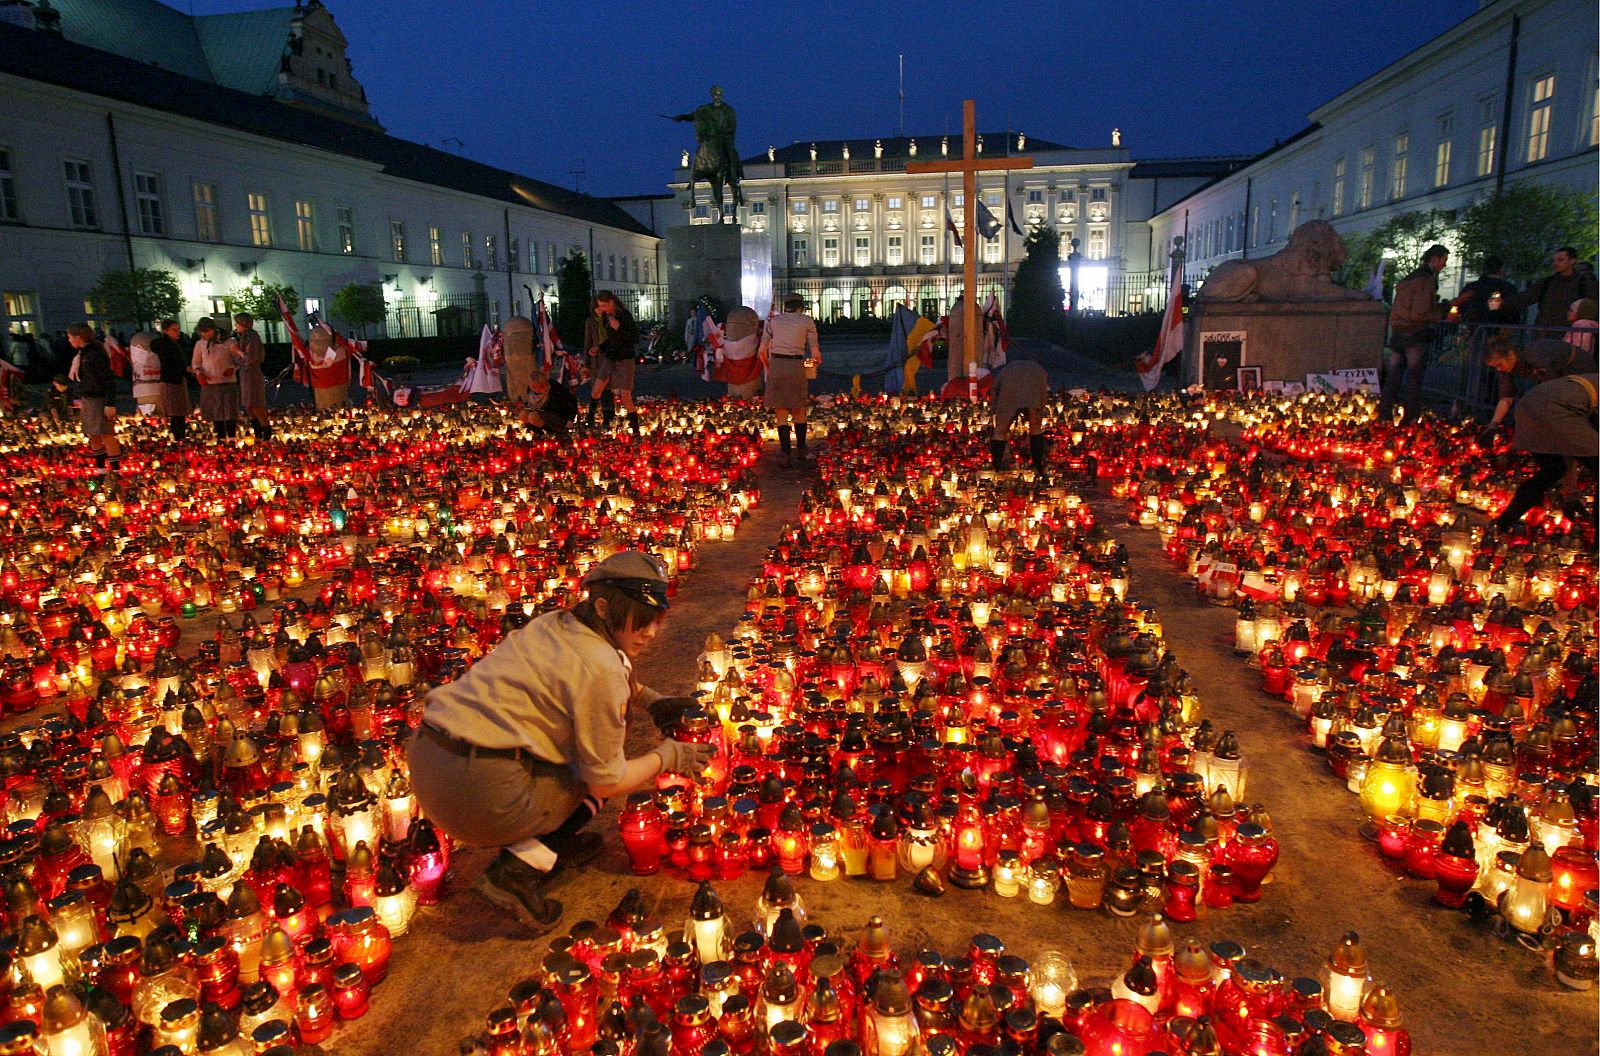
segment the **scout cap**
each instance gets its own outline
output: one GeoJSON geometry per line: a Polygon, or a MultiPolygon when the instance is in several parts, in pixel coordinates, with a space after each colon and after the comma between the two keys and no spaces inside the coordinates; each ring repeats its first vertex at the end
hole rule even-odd
{"type": "Polygon", "coordinates": [[[613,554],[592,567],[581,582],[586,587],[596,583],[607,583],[623,591],[649,607],[661,610],[668,609],[667,590],[668,582],[666,573],[659,559],[642,551],[630,550],[613,554]]]}

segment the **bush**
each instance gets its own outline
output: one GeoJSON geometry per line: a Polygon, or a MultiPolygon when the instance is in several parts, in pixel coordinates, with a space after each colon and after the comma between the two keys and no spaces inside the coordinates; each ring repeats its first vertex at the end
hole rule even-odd
{"type": "Polygon", "coordinates": [[[400,376],[408,375],[420,369],[422,364],[416,356],[408,355],[393,355],[382,360],[378,368],[381,373],[400,376]]]}

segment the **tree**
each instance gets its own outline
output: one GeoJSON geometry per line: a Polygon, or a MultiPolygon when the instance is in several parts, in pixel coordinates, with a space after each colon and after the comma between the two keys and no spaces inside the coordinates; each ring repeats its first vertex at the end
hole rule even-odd
{"type": "Polygon", "coordinates": [[[258,274],[244,287],[233,291],[224,298],[228,313],[248,312],[263,325],[271,339],[276,338],[279,315],[279,299],[293,311],[299,300],[297,291],[292,285],[266,282],[258,274]]]}
{"type": "Polygon", "coordinates": [[[1592,190],[1586,192],[1575,188],[1543,186],[1525,182],[1516,184],[1467,208],[1459,218],[1459,241],[1470,265],[1477,267],[1485,255],[1496,255],[1504,261],[1509,278],[1529,280],[1547,272],[1552,251],[1568,244],[1577,249],[1580,260],[1596,256],[1599,218],[1592,190]]]}
{"type": "Polygon", "coordinates": [[[102,274],[88,293],[88,298],[105,322],[133,323],[149,329],[159,319],[175,317],[180,313],[183,302],[181,287],[175,275],[168,270],[139,268],[128,271],[108,271],[102,274]]]}
{"type": "Polygon", "coordinates": [[[1422,253],[1431,245],[1443,244],[1451,251],[1453,263],[1458,261],[1459,238],[1452,213],[1440,210],[1420,210],[1397,215],[1365,235],[1353,235],[1345,238],[1347,253],[1345,264],[1333,277],[1349,288],[1366,289],[1380,260],[1388,259],[1385,280],[1390,286],[1420,265],[1422,253]]]}
{"type": "Polygon", "coordinates": [[[585,255],[580,251],[573,251],[561,260],[557,278],[558,302],[555,323],[564,344],[569,349],[581,349],[585,322],[590,315],[591,291],[591,272],[585,255]]]}
{"type": "Polygon", "coordinates": [[[364,337],[366,326],[383,323],[387,316],[387,308],[381,283],[352,283],[343,287],[334,294],[331,303],[331,312],[334,317],[342,321],[349,327],[360,331],[364,337]]]}
{"type": "Polygon", "coordinates": [[[1047,338],[1061,331],[1066,319],[1064,304],[1066,295],[1060,279],[1060,236],[1054,229],[1042,227],[1029,233],[1024,240],[1025,258],[1019,263],[1013,278],[1008,326],[1015,336],[1047,338]]]}

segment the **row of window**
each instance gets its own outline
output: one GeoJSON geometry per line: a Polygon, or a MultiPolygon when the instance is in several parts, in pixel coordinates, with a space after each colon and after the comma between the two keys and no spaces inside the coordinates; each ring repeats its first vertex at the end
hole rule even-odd
{"type": "MultiPolygon", "coordinates": [[[[1556,83],[1555,74],[1544,74],[1531,80],[1525,132],[1521,142],[1523,164],[1534,164],[1549,158],[1556,83]]],[[[1474,179],[1492,175],[1496,165],[1500,111],[1496,97],[1488,94],[1478,101],[1474,156],[1474,179]]],[[[1453,112],[1444,112],[1435,119],[1435,143],[1432,160],[1431,185],[1434,190],[1447,186],[1453,178],[1455,120],[1453,112]]],[[[1386,200],[1403,199],[1410,191],[1410,131],[1400,131],[1392,141],[1386,200]]],[[[1380,194],[1377,145],[1368,145],[1360,150],[1353,208],[1360,210],[1372,207],[1380,194]]],[[[1335,159],[1332,176],[1331,213],[1337,217],[1347,210],[1348,158],[1335,159]]],[[[1587,146],[1600,145],[1600,87],[1597,88],[1587,132],[1587,146]]]]}
{"type": "MultiPolygon", "coordinates": [[[[1252,204],[1248,218],[1243,212],[1215,217],[1192,234],[1191,256],[1200,259],[1240,251],[1248,244],[1271,243],[1293,231],[1301,221],[1301,194],[1297,189],[1289,198],[1286,224],[1280,227],[1278,199],[1268,202],[1264,216],[1261,203],[1252,204]]],[[[1555,75],[1545,74],[1531,81],[1526,135],[1522,142],[1524,161],[1530,165],[1549,157],[1552,110],[1555,90],[1555,75]]],[[[1494,174],[1498,145],[1499,108],[1496,96],[1480,98],[1476,113],[1476,134],[1473,144],[1473,178],[1483,178],[1494,174]]],[[[1453,112],[1444,112],[1435,119],[1436,134],[1431,167],[1431,190],[1447,187],[1453,179],[1455,118],[1453,112]]],[[[1411,132],[1403,130],[1395,135],[1391,145],[1386,201],[1400,200],[1411,192],[1411,132]]],[[[1378,146],[1369,144],[1359,152],[1353,207],[1357,211],[1377,205],[1380,188],[1378,146]]],[[[1329,211],[1335,218],[1344,214],[1349,206],[1349,158],[1340,156],[1333,163],[1329,211]]],[[[1588,146],[1600,145],[1600,88],[1588,130],[1588,146]]]]}
{"type": "MultiPolygon", "coordinates": [[[[820,241],[820,257],[817,261],[821,267],[839,267],[841,262],[841,238],[825,234],[820,241]]],[[[883,263],[891,267],[906,264],[905,235],[891,234],[886,237],[883,263]]],[[[1091,226],[1085,256],[1096,261],[1107,256],[1108,229],[1104,226],[1091,226]]],[[[927,265],[938,263],[938,234],[925,233],[918,236],[917,263],[927,265]]],[[[873,264],[871,237],[858,235],[853,238],[851,262],[854,267],[868,267],[873,264]]],[[[791,238],[791,266],[801,268],[812,267],[811,242],[809,237],[791,238]]],[[[1000,238],[983,239],[981,260],[985,263],[1000,263],[1003,257],[1000,238]]],[[[961,246],[951,245],[950,262],[954,264],[964,262],[964,252],[961,246]]],[[[1063,260],[1071,246],[1063,239],[1063,260]]]]}
{"type": "MultiPolygon", "coordinates": [[[[1003,192],[999,190],[987,190],[983,192],[984,204],[991,207],[1003,205],[1003,192]]],[[[872,199],[865,197],[854,197],[851,201],[854,212],[867,212],[871,210],[872,199]]],[[[1038,204],[1043,202],[1045,191],[1041,188],[1030,188],[1025,191],[1027,203],[1038,204]]],[[[938,195],[918,195],[918,203],[921,209],[935,209],[938,205],[938,195]]],[[[807,214],[810,210],[810,201],[803,199],[791,201],[791,212],[797,215],[807,214]]],[[[899,195],[890,195],[885,198],[886,209],[893,211],[904,208],[904,197],[899,195]]],[[[826,213],[838,213],[842,203],[836,199],[826,199],[821,202],[821,212],[826,213]]],[[[1108,188],[1097,187],[1090,190],[1090,201],[1105,202],[1108,196],[1108,188]]],[[[964,208],[964,192],[953,192],[949,195],[951,208],[956,209],[964,208]]],[[[765,213],[764,203],[752,203],[752,213],[765,213]]]]}
{"type": "MultiPolygon", "coordinates": [[[[103,225],[90,161],[66,160],[63,173],[71,227],[96,231],[103,225]]],[[[137,170],[133,179],[137,234],[163,238],[171,233],[162,179],[156,172],[137,170]]],[[[219,196],[216,184],[194,181],[191,186],[196,241],[222,242],[219,196]]],[[[556,243],[549,242],[541,259],[540,245],[530,238],[526,246],[526,261],[518,239],[512,238],[503,265],[533,274],[554,273],[559,265],[556,243]]],[[[251,244],[268,249],[276,244],[271,204],[265,192],[249,191],[244,198],[251,244]]],[[[608,253],[603,273],[599,258],[594,263],[596,280],[654,282],[653,261],[621,254],[608,253]]],[[[460,233],[460,266],[499,270],[502,264],[496,235],[485,234],[480,245],[470,231],[460,233]]],[[[0,147],[0,221],[21,222],[21,209],[10,148],[0,147]]],[[[317,205],[307,198],[293,200],[296,247],[305,252],[319,252],[317,205]]],[[[342,254],[357,253],[354,207],[342,205],[334,208],[336,251],[342,254]]],[[[401,264],[410,260],[405,221],[391,219],[389,257],[401,264]]],[[[438,225],[427,226],[427,262],[435,267],[447,265],[445,242],[438,225]]]]}

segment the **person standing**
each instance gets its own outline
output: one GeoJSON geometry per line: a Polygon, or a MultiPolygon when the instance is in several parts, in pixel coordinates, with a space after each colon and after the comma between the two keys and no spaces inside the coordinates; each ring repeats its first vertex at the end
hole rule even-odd
{"type": "Polygon", "coordinates": [[[237,437],[239,406],[238,370],[241,358],[237,345],[221,335],[217,326],[211,318],[202,318],[197,325],[197,337],[191,357],[191,369],[201,383],[200,406],[202,416],[211,423],[217,440],[237,437]]]}
{"type": "Polygon", "coordinates": [[[163,391],[162,399],[163,411],[167,417],[171,439],[181,441],[186,437],[187,422],[191,409],[187,380],[187,362],[178,341],[182,331],[176,320],[162,319],[158,326],[158,333],[151,339],[150,346],[160,362],[159,378],[163,391]]]}
{"type": "Polygon", "coordinates": [[[729,311],[724,324],[722,360],[716,367],[715,377],[727,385],[727,397],[745,399],[754,398],[761,390],[761,372],[758,352],[762,320],[752,308],[742,305],[729,311]]]}
{"type": "Polygon", "coordinates": [[[1004,468],[1011,429],[1017,418],[1026,415],[1029,439],[1030,460],[1036,473],[1043,473],[1045,468],[1046,440],[1042,433],[1043,423],[1043,409],[1049,393],[1048,375],[1042,366],[1029,360],[1013,360],[991,373],[992,384],[991,399],[993,426],[990,448],[993,469],[997,472],[1004,468]]]}
{"type": "Polygon", "coordinates": [[[152,346],[158,334],[140,330],[131,337],[129,347],[129,366],[135,404],[140,414],[149,417],[166,417],[165,398],[165,389],[160,380],[161,362],[152,346]]]}
{"type": "Polygon", "coordinates": [[[257,440],[271,439],[272,433],[268,412],[263,366],[265,355],[264,345],[258,333],[253,329],[254,317],[248,311],[234,314],[234,341],[237,346],[240,358],[239,378],[240,406],[249,418],[253,434],[257,440]]]}
{"type": "Polygon", "coordinates": [[[1520,312],[1533,305],[1537,308],[1533,325],[1541,327],[1563,327],[1567,325],[1567,314],[1572,303],[1585,298],[1592,299],[1598,297],[1596,279],[1593,273],[1579,270],[1576,250],[1569,245],[1556,250],[1552,256],[1553,273],[1535,282],[1514,299],[1513,307],[1520,312]]]}
{"type": "Polygon", "coordinates": [[[1438,325],[1444,318],[1445,305],[1438,297],[1438,275],[1448,261],[1448,249],[1436,243],[1424,252],[1419,266],[1396,286],[1389,320],[1391,334],[1378,410],[1379,418],[1390,417],[1397,402],[1404,408],[1406,423],[1414,422],[1421,410],[1421,391],[1429,345],[1436,339],[1438,325]]]}
{"type": "Polygon", "coordinates": [[[805,299],[798,294],[789,294],[783,302],[783,311],[768,322],[760,343],[760,355],[767,363],[765,406],[774,412],[784,466],[791,465],[791,418],[794,443],[801,464],[807,460],[807,411],[809,398],[808,372],[820,368],[822,358],[814,319],[804,313],[805,299]]]}
{"type": "Polygon", "coordinates": [[[1462,321],[1474,327],[1487,324],[1506,325],[1519,323],[1520,311],[1514,306],[1519,294],[1514,284],[1505,278],[1503,261],[1497,256],[1489,255],[1484,258],[1479,277],[1461,288],[1460,293],[1450,304],[1460,309],[1462,321]]]}
{"type": "MultiPolygon", "coordinates": [[[[608,289],[596,294],[594,335],[599,339],[593,347],[595,369],[588,421],[593,422],[593,401],[605,400],[602,407],[605,424],[609,427],[613,417],[611,400],[613,395],[626,414],[630,429],[637,438],[640,432],[640,421],[633,397],[637,354],[638,328],[631,314],[608,289]]],[[[586,349],[590,334],[586,321],[586,349]]]]}
{"type": "Polygon", "coordinates": [[[714,747],[668,739],[644,755],[628,758],[624,748],[629,704],[647,707],[659,728],[671,728],[670,715],[686,706],[686,699],[666,697],[637,682],[633,662],[660,631],[668,609],[666,572],[657,559],[639,551],[622,551],[596,564],[582,580],[589,596],[572,609],[546,613],[506,637],[459,679],[429,692],[419,729],[407,746],[413,790],[423,811],[459,843],[500,849],[477,886],[481,894],[539,934],[549,930],[561,917],[562,905],[542,892],[553,871],[582,865],[599,853],[601,837],[579,831],[599,813],[605,799],[653,784],[658,773],[698,774],[710,762],[714,747]]]}
{"type": "Polygon", "coordinates": [[[1535,386],[1516,404],[1513,446],[1534,456],[1537,471],[1517,488],[1510,502],[1494,521],[1496,529],[1509,532],[1529,510],[1541,504],[1546,494],[1564,477],[1571,461],[1587,468],[1591,476],[1600,475],[1600,436],[1593,419],[1600,404],[1600,374],[1588,373],[1556,378],[1535,386]]]}
{"type": "Polygon", "coordinates": [[[348,353],[342,343],[335,344],[329,331],[319,326],[310,331],[307,341],[309,349],[308,360],[315,403],[318,410],[341,407],[347,403],[351,376],[348,353]]]}
{"type": "Polygon", "coordinates": [[[75,323],[67,328],[66,335],[70,347],[77,352],[80,424],[97,466],[108,475],[115,474],[120,467],[120,447],[115,430],[115,377],[106,348],[95,337],[93,329],[85,323],[75,323]]]}

